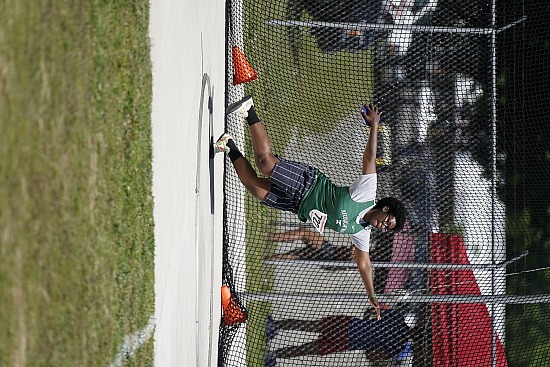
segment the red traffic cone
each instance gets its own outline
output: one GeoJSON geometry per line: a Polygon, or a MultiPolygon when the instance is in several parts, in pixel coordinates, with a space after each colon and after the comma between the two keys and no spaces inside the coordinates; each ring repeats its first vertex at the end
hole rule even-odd
{"type": "Polygon", "coordinates": [[[229,287],[225,286],[222,286],[221,289],[222,306],[223,312],[223,323],[228,326],[239,323],[245,322],[247,318],[247,313],[242,311],[238,305],[235,299],[231,294],[229,287]]]}
{"type": "Polygon", "coordinates": [[[233,46],[232,51],[232,55],[234,67],[234,72],[233,85],[237,85],[255,80],[258,76],[255,70],[250,65],[242,51],[237,46],[233,46]]]}

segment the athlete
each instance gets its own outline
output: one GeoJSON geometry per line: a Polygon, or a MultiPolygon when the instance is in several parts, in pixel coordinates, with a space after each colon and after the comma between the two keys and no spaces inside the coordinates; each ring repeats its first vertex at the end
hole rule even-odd
{"type": "Polygon", "coordinates": [[[264,177],[259,177],[249,162],[237,148],[231,136],[224,134],[214,144],[215,152],[225,152],[229,157],[240,180],[247,190],[264,205],[295,213],[302,222],[309,220],[321,234],[326,227],[338,232],[349,234],[355,249],[355,259],[370,302],[376,310],[377,317],[380,318],[380,308],[374,292],[372,267],[369,254],[371,228],[383,231],[391,230],[400,231],[405,223],[405,206],[398,200],[389,196],[375,203],[377,186],[376,159],[378,127],[381,113],[378,107],[372,104],[365,105],[361,113],[366,124],[370,126],[370,132],[363,155],[362,174],[350,187],[339,187],[332,183],[323,173],[313,166],[288,160],[273,154],[269,137],[254,108],[252,96],[247,96],[227,107],[226,115],[236,114],[246,118],[249,126],[256,165],[264,177]]]}

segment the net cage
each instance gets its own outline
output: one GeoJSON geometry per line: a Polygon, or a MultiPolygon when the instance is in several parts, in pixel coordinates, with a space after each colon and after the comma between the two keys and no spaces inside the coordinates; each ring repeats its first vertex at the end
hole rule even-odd
{"type": "MultiPolygon", "coordinates": [[[[405,202],[408,220],[401,232],[371,230],[369,255],[373,266],[375,295],[382,308],[382,318],[377,320],[355,263],[351,236],[326,229],[321,234],[308,222],[301,222],[294,213],[264,206],[244,188],[229,158],[225,157],[224,190],[223,283],[230,297],[225,299],[220,329],[218,366],[550,366],[549,175],[548,92],[550,43],[547,22],[550,6],[544,2],[456,0],[272,0],[268,1],[232,0],[226,3],[227,56],[226,105],[251,94],[255,109],[270,138],[274,155],[315,166],[337,186],[351,186],[360,175],[369,128],[363,124],[360,109],[364,102],[374,102],[382,110],[377,143],[377,200],[391,195],[405,202]]],[[[244,119],[232,113],[226,117],[226,131],[255,168],[250,131],[244,119]]]]}

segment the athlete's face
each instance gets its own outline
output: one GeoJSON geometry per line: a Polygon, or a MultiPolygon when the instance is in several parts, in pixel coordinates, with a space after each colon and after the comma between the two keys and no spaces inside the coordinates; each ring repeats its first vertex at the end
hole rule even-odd
{"type": "Polygon", "coordinates": [[[394,216],[389,211],[389,207],[385,207],[377,210],[372,216],[370,220],[370,224],[374,227],[379,229],[382,231],[386,231],[395,228],[396,224],[396,220],[394,216]]]}

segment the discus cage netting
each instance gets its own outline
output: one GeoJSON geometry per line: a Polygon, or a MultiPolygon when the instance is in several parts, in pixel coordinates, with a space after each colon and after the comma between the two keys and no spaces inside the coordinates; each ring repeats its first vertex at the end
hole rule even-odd
{"type": "MultiPolygon", "coordinates": [[[[238,307],[249,318],[235,323],[221,317],[218,364],[224,366],[300,365],[304,366],[550,366],[550,235],[549,216],[550,138],[547,117],[549,39],[546,20],[550,15],[550,5],[527,1],[431,0],[309,0],[227,1],[227,104],[252,94],[255,108],[271,139],[274,154],[316,166],[338,185],[349,186],[359,176],[368,130],[361,122],[359,110],[363,102],[376,102],[382,110],[377,159],[378,185],[377,198],[396,196],[408,206],[408,224],[400,233],[372,232],[370,256],[373,263],[375,289],[379,302],[385,306],[381,320],[376,322],[355,263],[351,258],[350,237],[325,229],[323,247],[316,251],[300,240],[286,241],[269,236],[274,233],[313,229],[310,224],[300,222],[295,215],[262,206],[244,190],[228,158],[225,162],[223,283],[229,287],[238,307]],[[257,80],[235,85],[231,49],[238,46],[258,74],[257,80]],[[323,330],[305,328],[317,319],[326,326],[330,316],[346,316],[323,330]],[[274,258],[270,256],[291,252],[299,259],[274,258]],[[285,321],[293,330],[282,330],[285,321]]],[[[247,124],[231,115],[226,121],[226,130],[254,165],[247,124]]]]}

